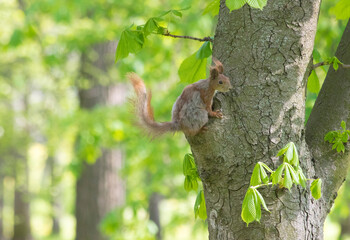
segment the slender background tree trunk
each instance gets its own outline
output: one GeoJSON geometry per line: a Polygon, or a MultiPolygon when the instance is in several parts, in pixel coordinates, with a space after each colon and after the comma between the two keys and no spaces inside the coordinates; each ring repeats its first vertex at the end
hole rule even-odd
{"type": "MultiPolygon", "coordinates": [[[[92,165],[84,163],[82,174],[78,180],[76,188],[77,193],[76,200],[76,218],[77,222],[76,235],[76,240],[100,240],[104,239],[98,228],[100,222],[107,213],[124,202],[125,194],[124,184],[118,175],[118,171],[122,168],[123,156],[122,151],[117,149],[110,150],[104,149],[101,157],[97,159],[96,163],[92,165]]],[[[85,54],[83,61],[82,73],[92,81],[93,87],[89,89],[80,89],[79,93],[80,105],[82,109],[91,109],[99,105],[113,105],[117,104],[119,100],[118,96],[121,96],[123,89],[110,86],[103,86],[98,83],[97,76],[90,75],[91,67],[97,68],[105,72],[112,63],[116,45],[112,43],[106,43],[104,44],[96,45],[94,49],[98,57],[97,60],[91,61],[85,54]]]]}
{"type": "Polygon", "coordinates": [[[16,160],[18,163],[15,170],[16,174],[15,183],[14,209],[14,229],[13,240],[31,240],[30,217],[29,201],[28,190],[28,176],[27,161],[24,157],[19,160],[16,160]]]}

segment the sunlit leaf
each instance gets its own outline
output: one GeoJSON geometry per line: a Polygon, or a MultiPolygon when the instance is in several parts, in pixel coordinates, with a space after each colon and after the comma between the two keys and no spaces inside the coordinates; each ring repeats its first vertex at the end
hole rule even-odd
{"type": "Polygon", "coordinates": [[[288,167],[285,167],[284,176],[283,186],[286,188],[288,188],[290,191],[291,186],[292,188],[293,183],[290,173],[290,171],[288,167]]]}
{"type": "Polygon", "coordinates": [[[226,5],[229,9],[231,11],[238,9],[245,5],[247,1],[245,0],[226,0],[226,5]]]}
{"type": "Polygon", "coordinates": [[[279,183],[282,177],[282,174],[285,167],[285,164],[281,164],[277,169],[272,175],[272,182],[274,185],[279,183]]]}
{"type": "Polygon", "coordinates": [[[260,167],[259,163],[257,163],[254,168],[251,178],[250,183],[251,186],[256,186],[260,184],[261,184],[260,173],[260,167]]]}
{"type": "Polygon", "coordinates": [[[244,222],[247,223],[247,227],[249,223],[255,221],[256,219],[256,210],[254,198],[254,193],[252,189],[250,188],[249,188],[246,193],[245,197],[243,201],[242,208],[241,217],[244,222]]]}
{"type": "Polygon", "coordinates": [[[259,203],[261,203],[266,211],[270,212],[267,207],[265,202],[264,199],[260,193],[257,189],[254,189],[256,193],[259,200],[259,203]]]}
{"type": "Polygon", "coordinates": [[[215,16],[219,14],[220,4],[220,0],[214,0],[210,2],[206,7],[203,12],[203,15],[209,13],[210,13],[211,16],[215,16]]]}
{"type": "Polygon", "coordinates": [[[142,49],[144,42],[144,36],[142,32],[140,31],[131,30],[130,27],[122,32],[120,40],[119,40],[116,52],[116,56],[115,60],[117,63],[117,61],[126,57],[131,53],[136,53],[142,49]]]}
{"type": "Polygon", "coordinates": [[[196,58],[199,59],[207,58],[212,55],[212,51],[210,46],[210,42],[208,41],[204,42],[203,44],[197,52],[196,54],[196,58]]]}
{"type": "Polygon", "coordinates": [[[143,29],[144,31],[145,38],[146,37],[150,34],[156,31],[157,33],[158,31],[158,27],[159,27],[158,23],[157,18],[150,18],[146,23],[143,29]]]}
{"type": "Polygon", "coordinates": [[[307,87],[310,92],[314,93],[318,93],[320,91],[320,87],[321,87],[319,79],[315,71],[316,70],[313,70],[310,75],[308,79],[307,87]]]}
{"type": "Polygon", "coordinates": [[[321,198],[321,193],[322,181],[321,179],[317,179],[312,182],[310,187],[311,193],[312,194],[313,198],[317,200],[317,199],[321,198]]]}
{"type": "Polygon", "coordinates": [[[186,83],[192,83],[197,81],[201,79],[205,79],[206,77],[206,66],[207,60],[206,58],[202,59],[198,59],[196,56],[197,52],[196,52],[184,60],[181,64],[178,73],[180,77],[181,82],[186,83]]]}
{"type": "Polygon", "coordinates": [[[246,0],[246,1],[248,4],[249,5],[254,8],[258,8],[262,10],[265,5],[267,4],[267,0],[246,0]]]}

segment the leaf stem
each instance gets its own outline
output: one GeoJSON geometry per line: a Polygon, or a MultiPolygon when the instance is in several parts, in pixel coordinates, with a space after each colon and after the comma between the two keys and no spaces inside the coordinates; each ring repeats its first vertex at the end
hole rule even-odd
{"type": "MultiPolygon", "coordinates": [[[[313,69],[317,69],[315,68],[326,65],[331,65],[332,63],[333,62],[324,61],[323,62],[319,62],[319,63],[313,65],[313,69]]],[[[348,68],[350,68],[350,65],[348,64],[343,64],[339,63],[339,67],[340,66],[347,69],[348,68]]]]}
{"type": "Polygon", "coordinates": [[[255,189],[260,187],[265,186],[272,185],[272,182],[269,182],[269,183],[257,185],[255,186],[250,186],[250,187],[255,189]]]}
{"type": "Polygon", "coordinates": [[[205,41],[213,42],[213,39],[210,37],[198,38],[190,36],[175,35],[170,33],[171,32],[165,32],[167,33],[163,33],[160,35],[167,36],[175,38],[179,38],[188,39],[204,42],[205,41]]]}

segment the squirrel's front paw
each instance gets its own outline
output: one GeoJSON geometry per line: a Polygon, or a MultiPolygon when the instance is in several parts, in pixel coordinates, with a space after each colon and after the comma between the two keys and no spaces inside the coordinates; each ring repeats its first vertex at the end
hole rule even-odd
{"type": "Polygon", "coordinates": [[[218,118],[222,119],[223,117],[223,115],[221,111],[219,110],[218,109],[215,113],[215,117],[218,118]]]}

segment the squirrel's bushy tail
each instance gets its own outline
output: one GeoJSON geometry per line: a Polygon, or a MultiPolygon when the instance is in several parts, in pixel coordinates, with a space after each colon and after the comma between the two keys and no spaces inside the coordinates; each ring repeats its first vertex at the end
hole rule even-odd
{"type": "Polygon", "coordinates": [[[154,120],[153,109],[151,105],[151,92],[149,91],[147,92],[145,85],[143,81],[137,74],[133,73],[128,73],[127,76],[131,82],[136,93],[136,98],[134,102],[135,112],[139,119],[139,123],[141,127],[147,131],[152,137],[156,137],[161,135],[167,132],[173,132],[178,131],[175,122],[157,122],[154,120]]]}

